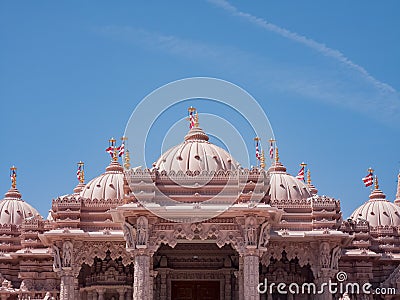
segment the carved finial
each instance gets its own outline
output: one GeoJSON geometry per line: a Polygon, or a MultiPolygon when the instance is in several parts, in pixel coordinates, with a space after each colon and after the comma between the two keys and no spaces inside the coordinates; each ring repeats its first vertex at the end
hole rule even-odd
{"type": "Polygon", "coordinates": [[[116,140],[114,138],[110,138],[112,139],[109,139],[109,147],[105,150],[111,155],[112,161],[116,161],[118,160],[117,147],[115,147],[116,140]]]}
{"type": "Polygon", "coordinates": [[[85,181],[85,173],[84,169],[85,165],[83,162],[84,161],[80,161],[76,164],[78,165],[78,170],[76,172],[76,178],[78,178],[79,183],[84,183],[85,181]]]}
{"type": "Polygon", "coordinates": [[[312,181],[311,180],[310,169],[308,169],[307,172],[307,184],[310,185],[311,185],[312,181]]]}
{"type": "Polygon", "coordinates": [[[16,188],[16,184],[17,174],[16,172],[17,168],[13,165],[10,169],[11,186],[15,189],[16,188]]]}
{"type": "Polygon", "coordinates": [[[279,154],[278,147],[275,147],[275,163],[278,163],[279,161],[279,154]]]}
{"type": "Polygon", "coordinates": [[[84,177],[84,163],[81,161],[80,160],[77,164],[78,168],[77,173],[77,178],[80,183],[84,183],[85,178],[84,177]]]}
{"type": "Polygon", "coordinates": [[[379,185],[378,178],[375,174],[375,189],[378,190],[379,189],[379,185]]]}
{"type": "Polygon", "coordinates": [[[189,116],[188,118],[189,122],[189,128],[192,129],[194,127],[198,127],[199,124],[198,119],[198,114],[196,108],[195,108],[191,106],[188,108],[189,116]]]}
{"type": "Polygon", "coordinates": [[[263,170],[265,167],[265,154],[263,149],[262,151],[260,161],[260,166],[263,170]]]}
{"type": "Polygon", "coordinates": [[[127,170],[129,170],[131,165],[130,162],[130,155],[129,150],[126,150],[126,152],[124,158],[124,168],[127,170]]]}

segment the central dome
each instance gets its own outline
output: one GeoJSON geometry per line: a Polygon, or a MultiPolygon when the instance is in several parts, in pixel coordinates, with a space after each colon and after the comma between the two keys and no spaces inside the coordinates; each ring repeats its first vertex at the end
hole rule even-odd
{"type": "Polygon", "coordinates": [[[154,167],[160,172],[165,171],[174,171],[176,172],[181,171],[185,172],[188,171],[197,172],[207,171],[209,172],[222,170],[226,171],[230,170],[234,170],[238,168],[238,164],[227,151],[209,142],[209,138],[200,127],[192,127],[186,136],[184,142],[168,150],[154,163],[154,167]]]}

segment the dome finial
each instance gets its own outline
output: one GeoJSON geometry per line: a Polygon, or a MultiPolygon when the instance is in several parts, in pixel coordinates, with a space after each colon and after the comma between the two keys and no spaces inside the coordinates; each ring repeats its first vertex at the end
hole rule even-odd
{"type": "Polygon", "coordinates": [[[191,129],[195,127],[199,127],[199,119],[197,109],[191,106],[188,108],[189,116],[187,119],[188,119],[190,124],[189,123],[189,128],[191,129]]]}
{"type": "Polygon", "coordinates": [[[278,163],[279,161],[279,153],[277,145],[275,148],[275,163],[278,163]]]}
{"type": "Polygon", "coordinates": [[[116,140],[112,137],[113,138],[109,139],[109,146],[106,150],[106,152],[110,154],[111,158],[111,160],[115,162],[118,161],[118,149],[119,148],[115,147],[116,140]]]}
{"type": "Polygon", "coordinates": [[[307,184],[310,185],[311,185],[312,182],[311,179],[310,169],[308,169],[307,172],[307,184]]]}
{"type": "Polygon", "coordinates": [[[375,174],[375,183],[374,187],[375,185],[375,190],[378,190],[379,189],[379,185],[378,178],[375,174]]]}
{"type": "Polygon", "coordinates": [[[262,151],[260,161],[260,166],[263,170],[265,167],[265,154],[263,149],[262,151]]]}
{"type": "Polygon", "coordinates": [[[77,173],[77,178],[79,182],[83,184],[85,179],[84,176],[84,162],[80,161],[77,164],[78,168],[77,173]]]}
{"type": "Polygon", "coordinates": [[[13,165],[10,169],[11,186],[14,190],[16,187],[16,183],[17,175],[16,170],[18,169],[13,165]]]}
{"type": "Polygon", "coordinates": [[[124,157],[124,168],[127,170],[129,170],[131,165],[130,162],[130,157],[129,150],[127,150],[124,157]]]}

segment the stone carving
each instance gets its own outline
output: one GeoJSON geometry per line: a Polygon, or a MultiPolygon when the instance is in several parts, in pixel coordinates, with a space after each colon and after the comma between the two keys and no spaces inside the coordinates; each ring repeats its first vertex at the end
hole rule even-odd
{"type": "Polygon", "coordinates": [[[123,225],[123,231],[126,242],[126,247],[129,248],[135,248],[136,233],[136,229],[128,222],[124,222],[123,225]]]}
{"type": "Polygon", "coordinates": [[[259,248],[267,248],[268,242],[269,244],[270,233],[270,229],[271,225],[267,222],[262,225],[261,230],[259,241],[259,248]]]}
{"type": "Polygon", "coordinates": [[[114,260],[122,256],[122,261],[125,266],[132,262],[132,258],[126,250],[126,241],[120,242],[94,241],[86,242],[80,241],[74,243],[73,252],[74,250],[74,263],[79,266],[85,263],[92,267],[94,259],[96,256],[100,259],[106,259],[106,252],[110,250],[110,257],[114,260]]]}
{"type": "Polygon", "coordinates": [[[251,216],[246,219],[245,232],[245,238],[246,246],[256,246],[257,244],[257,222],[255,217],[253,216],[251,216]]]}
{"type": "Polygon", "coordinates": [[[54,260],[53,265],[53,269],[55,270],[59,270],[61,267],[61,260],[59,248],[55,245],[52,246],[54,260]]]}
{"type": "Polygon", "coordinates": [[[72,242],[68,241],[65,241],[63,244],[63,254],[62,266],[65,267],[72,267],[73,246],[72,242]]]}
{"type": "Polygon", "coordinates": [[[331,265],[331,269],[337,270],[338,268],[338,263],[341,256],[341,248],[339,246],[335,246],[337,247],[333,248],[332,253],[331,265]]]}
{"type": "Polygon", "coordinates": [[[320,266],[323,268],[329,268],[330,266],[330,247],[328,242],[322,242],[320,245],[320,266]]]}
{"type": "Polygon", "coordinates": [[[146,246],[148,237],[148,221],[146,217],[142,216],[137,219],[137,246],[146,246]]]}

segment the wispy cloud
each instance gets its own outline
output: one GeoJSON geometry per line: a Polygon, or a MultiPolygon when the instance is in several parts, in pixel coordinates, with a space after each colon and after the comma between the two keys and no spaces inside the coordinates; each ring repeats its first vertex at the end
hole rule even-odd
{"type": "Polygon", "coordinates": [[[208,0],[208,1],[230,13],[234,16],[236,16],[246,20],[268,31],[273,32],[281,36],[301,44],[314,50],[326,56],[331,57],[344,65],[357,72],[382,92],[397,93],[397,91],[391,86],[378,80],[368,73],[368,71],[361,66],[353,62],[338,50],[330,48],[325,45],[303,35],[290,31],[275,24],[271,23],[264,19],[239,10],[228,2],[224,0],[208,0]]]}
{"type": "Polygon", "coordinates": [[[371,115],[380,121],[398,127],[398,120],[400,116],[400,102],[398,93],[392,91],[383,84],[373,84],[365,85],[365,76],[360,80],[360,76],[354,76],[353,72],[344,75],[340,70],[313,68],[308,66],[305,68],[300,65],[283,64],[236,47],[212,44],[178,37],[174,35],[168,35],[129,26],[108,26],[95,29],[97,33],[115,39],[152,51],[160,51],[190,61],[203,68],[210,68],[215,71],[217,69],[224,73],[234,77],[244,84],[249,83],[262,87],[264,92],[276,91],[287,95],[302,96],[307,99],[319,101],[347,108],[367,115],[371,115]]]}

